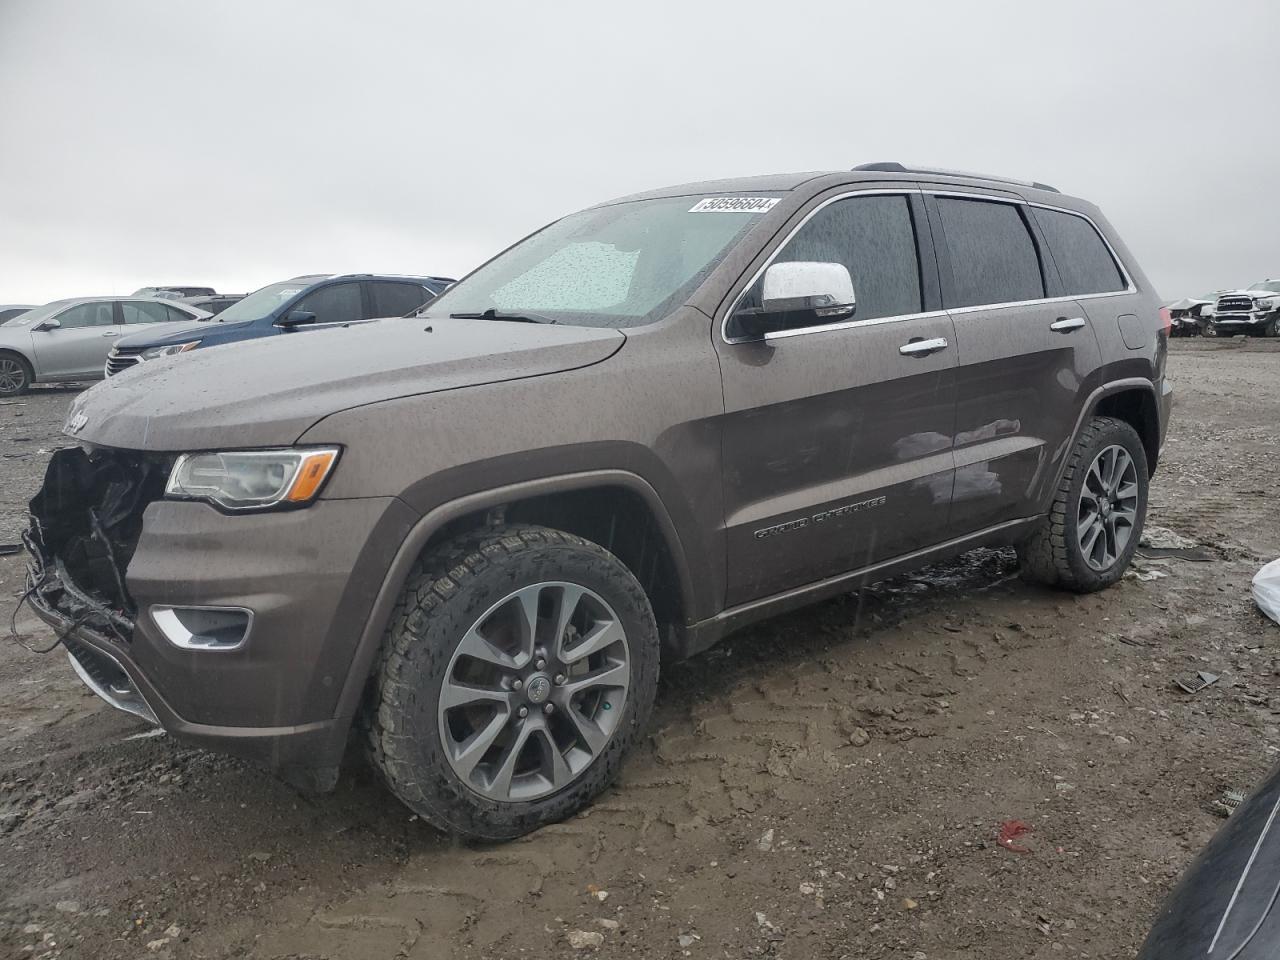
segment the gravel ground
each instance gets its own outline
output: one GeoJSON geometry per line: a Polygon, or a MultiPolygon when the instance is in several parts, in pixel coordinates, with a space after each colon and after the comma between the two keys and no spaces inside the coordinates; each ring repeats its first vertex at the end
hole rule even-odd
{"type": "MultiPolygon", "coordinates": [[[[409,816],[353,757],[335,794],[306,798],[249,765],[177,745],[87,694],[60,653],[35,654],[12,642],[0,664],[0,945],[8,956],[111,958],[407,958],[561,956],[883,958],[1131,956],[1173,881],[1220,824],[1212,802],[1226,789],[1255,783],[1280,751],[1280,629],[1260,616],[1248,595],[1251,574],[1280,553],[1279,343],[1175,340],[1170,366],[1178,397],[1168,448],[1153,487],[1149,522],[1203,544],[1208,562],[1142,560],[1129,578],[1105,593],[1081,598],[1022,585],[1009,551],[986,551],[743,631],[704,656],[665,668],[651,739],[632,757],[619,784],[582,816],[503,847],[455,847],[409,816]],[[1222,679],[1193,697],[1172,681],[1208,669],[1222,679]],[[1007,846],[997,842],[1001,823],[1020,819],[1030,831],[1007,846]]],[[[0,407],[0,543],[13,543],[74,390],[56,388],[0,407]]],[[[0,556],[0,614],[8,621],[21,583],[22,558],[0,556]]],[[[16,619],[21,642],[38,650],[52,635],[24,611],[16,619]]]]}

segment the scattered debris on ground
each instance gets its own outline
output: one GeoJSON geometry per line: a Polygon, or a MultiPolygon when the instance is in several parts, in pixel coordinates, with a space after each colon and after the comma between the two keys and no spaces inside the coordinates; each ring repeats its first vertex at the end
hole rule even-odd
{"type": "MultiPolygon", "coordinates": [[[[410,815],[354,760],[333,795],[305,797],[251,765],[186,746],[100,704],[80,683],[59,651],[41,657],[9,644],[0,660],[0,955],[72,960],[362,958],[370,960],[545,956],[922,957],[1133,956],[1165,894],[1221,822],[1213,790],[1260,781],[1280,748],[1280,635],[1254,604],[1248,585],[1263,562],[1280,555],[1276,411],[1280,406],[1280,343],[1178,340],[1169,352],[1178,403],[1149,504],[1152,524],[1190,542],[1153,541],[1148,549],[1204,550],[1207,561],[1144,555],[1139,567],[1168,574],[1081,597],[1023,585],[1011,551],[987,550],[750,628],[694,661],[666,665],[650,739],[628,762],[617,785],[580,816],[503,847],[451,845],[410,815]],[[1210,692],[1182,697],[1172,684],[1208,669],[1223,677],[1210,692]],[[998,840],[1010,817],[1034,828],[1007,841],[1034,853],[1020,856],[998,840]]],[[[35,389],[18,407],[0,405],[0,542],[17,543],[27,501],[59,436],[72,390],[35,389]]],[[[7,625],[22,584],[22,556],[0,556],[0,622],[7,625]]],[[[33,647],[52,638],[24,609],[16,630],[33,647]]]]}

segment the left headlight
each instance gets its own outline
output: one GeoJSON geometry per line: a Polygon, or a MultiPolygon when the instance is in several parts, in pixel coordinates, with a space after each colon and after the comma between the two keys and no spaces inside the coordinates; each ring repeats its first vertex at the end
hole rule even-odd
{"type": "Polygon", "coordinates": [[[199,346],[200,340],[148,348],[142,351],[139,359],[150,360],[186,352],[199,346]]]}
{"type": "Polygon", "coordinates": [[[1266,311],[1274,309],[1280,301],[1278,298],[1271,297],[1269,298],[1260,298],[1255,301],[1255,308],[1266,311]]]}
{"type": "Polygon", "coordinates": [[[337,460],[340,452],[337,447],[299,449],[181,454],[173,465],[166,487],[166,496],[175,499],[204,500],[232,511],[305,506],[315,499],[337,460]]]}

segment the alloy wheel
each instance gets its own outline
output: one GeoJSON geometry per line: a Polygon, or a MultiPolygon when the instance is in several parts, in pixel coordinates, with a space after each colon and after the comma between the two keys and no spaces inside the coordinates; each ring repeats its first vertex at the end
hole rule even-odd
{"type": "Polygon", "coordinates": [[[20,361],[11,357],[0,357],[0,395],[15,394],[21,391],[26,385],[26,372],[20,361]]]}
{"type": "Polygon", "coordinates": [[[610,742],[623,713],[630,684],[631,662],[626,632],[615,611],[601,596],[583,586],[566,582],[544,582],[517,589],[489,608],[467,631],[453,655],[443,680],[439,703],[439,731],[448,762],[458,778],[476,793],[498,802],[527,802],[553,794],[579,778],[610,742]]]}
{"type": "Polygon", "coordinates": [[[1076,521],[1078,540],[1083,557],[1090,568],[1098,572],[1110,570],[1124,552],[1136,528],[1139,490],[1136,463],[1124,447],[1114,444],[1105,448],[1095,457],[1086,474],[1079,501],[1076,521]]]}

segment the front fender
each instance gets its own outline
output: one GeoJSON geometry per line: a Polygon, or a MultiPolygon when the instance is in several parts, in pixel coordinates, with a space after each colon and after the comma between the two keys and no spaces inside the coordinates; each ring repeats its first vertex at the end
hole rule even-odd
{"type": "Polygon", "coordinates": [[[604,469],[524,481],[460,496],[442,503],[425,513],[408,532],[391,562],[360,636],[337,707],[337,717],[353,717],[358,709],[364,689],[393,610],[413,566],[432,537],[452,521],[491,508],[527,498],[604,487],[622,487],[640,496],[652,510],[672,556],[677,575],[683,608],[695,619],[710,602],[706,588],[698,590],[691,574],[691,557],[664,502],[653,486],[637,474],[622,470],[604,469]]]}

